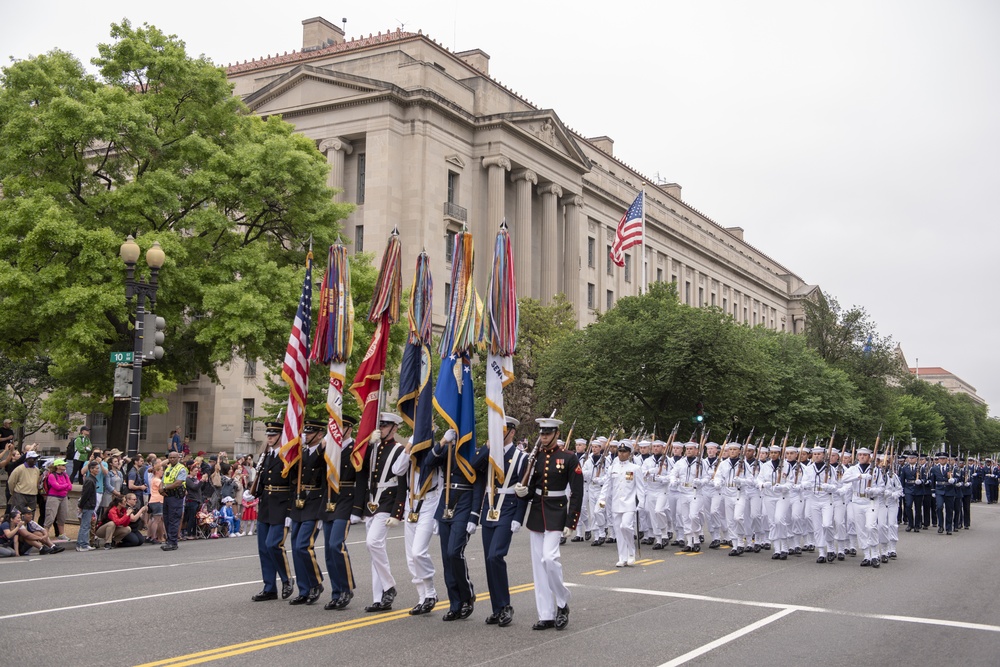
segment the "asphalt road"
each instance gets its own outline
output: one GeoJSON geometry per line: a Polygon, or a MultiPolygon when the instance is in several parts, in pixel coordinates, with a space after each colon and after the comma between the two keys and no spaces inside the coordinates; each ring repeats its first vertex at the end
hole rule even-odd
{"type": "MultiPolygon", "coordinates": [[[[570,626],[564,631],[530,631],[535,618],[527,535],[517,534],[508,560],[516,620],[504,630],[482,622],[489,613],[480,535],[474,536],[467,553],[480,603],[469,620],[442,624],[443,604],[429,616],[409,617],[405,611],[417,601],[405,564],[401,527],[390,532],[390,560],[400,594],[393,612],[376,616],[362,611],[371,598],[369,565],[360,527],[349,539],[358,589],[347,611],[324,611],[321,605],[292,607],[283,602],[251,603],[250,596],[261,588],[255,537],[183,543],[175,553],[150,547],[0,560],[0,633],[5,649],[0,664],[37,664],[41,661],[75,665],[310,665],[469,665],[502,664],[561,665],[608,662],[617,666],[801,664],[1000,665],[1000,614],[997,610],[996,558],[1000,541],[1000,506],[973,505],[973,529],[948,536],[927,532],[900,535],[899,559],[875,571],[857,566],[860,558],[820,566],[810,554],[780,562],[763,553],[731,559],[724,550],[690,554],[642,549],[643,565],[617,570],[614,545],[567,544],[561,551],[566,581],[572,585],[570,626]]],[[[439,574],[439,592],[446,590],[439,574]]]]}

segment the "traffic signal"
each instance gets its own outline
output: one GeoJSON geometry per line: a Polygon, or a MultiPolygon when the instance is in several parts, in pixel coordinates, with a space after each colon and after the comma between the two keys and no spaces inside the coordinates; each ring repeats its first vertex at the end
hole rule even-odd
{"type": "Polygon", "coordinates": [[[152,313],[145,313],[143,320],[143,341],[142,350],[143,361],[152,361],[162,359],[164,351],[162,346],[165,339],[165,319],[152,313]]]}
{"type": "Polygon", "coordinates": [[[698,424],[702,424],[706,421],[708,416],[704,409],[704,404],[700,401],[696,403],[695,409],[695,413],[691,418],[693,423],[698,424]]]}

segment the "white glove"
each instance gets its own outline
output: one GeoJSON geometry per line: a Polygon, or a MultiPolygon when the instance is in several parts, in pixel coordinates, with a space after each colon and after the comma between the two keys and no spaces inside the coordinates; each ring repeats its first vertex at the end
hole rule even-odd
{"type": "Polygon", "coordinates": [[[802,485],[799,483],[797,483],[792,486],[792,489],[796,491],[800,491],[802,489],[802,485]]]}
{"type": "Polygon", "coordinates": [[[918,486],[923,484],[923,480],[917,479],[914,482],[915,485],[919,485],[918,486]]]}
{"type": "Polygon", "coordinates": [[[468,521],[466,529],[468,534],[471,535],[475,534],[476,531],[478,527],[477,523],[469,522],[468,521]]]}
{"type": "Polygon", "coordinates": [[[676,480],[670,482],[669,487],[671,490],[675,490],[679,488],[679,482],[676,480]]]}
{"type": "Polygon", "coordinates": [[[867,495],[870,497],[876,497],[882,494],[882,488],[873,486],[867,489],[867,495]]]}
{"type": "Polygon", "coordinates": [[[969,487],[971,486],[971,482],[965,482],[964,485],[965,487],[969,487]]]}
{"type": "Polygon", "coordinates": [[[516,483],[514,487],[514,491],[516,495],[520,498],[525,498],[528,494],[528,488],[524,485],[520,483],[516,483]]]}
{"type": "Polygon", "coordinates": [[[394,517],[390,517],[386,519],[385,525],[391,528],[400,525],[400,520],[394,517]]]}
{"type": "Polygon", "coordinates": [[[947,482],[947,483],[951,485],[955,484],[955,478],[949,478],[947,482]]]}
{"type": "Polygon", "coordinates": [[[869,481],[872,477],[873,476],[869,473],[863,473],[860,475],[860,479],[865,482],[869,481]]]}
{"type": "Polygon", "coordinates": [[[764,482],[763,481],[759,481],[756,485],[758,489],[759,490],[763,490],[764,486],[764,482]]]}
{"type": "Polygon", "coordinates": [[[718,489],[721,488],[722,483],[720,479],[716,479],[711,481],[714,488],[718,489]]]}
{"type": "Polygon", "coordinates": [[[451,443],[455,442],[457,438],[457,434],[455,430],[449,428],[445,433],[442,439],[443,443],[451,443]]]}
{"type": "Polygon", "coordinates": [[[369,437],[369,444],[376,445],[380,444],[381,440],[381,436],[380,431],[377,426],[371,433],[369,437]]]}
{"type": "Polygon", "coordinates": [[[692,487],[693,485],[696,489],[697,488],[701,487],[704,482],[703,480],[699,478],[695,478],[692,482],[692,487]]]}
{"type": "Polygon", "coordinates": [[[349,523],[352,525],[359,523],[363,520],[362,519],[361,517],[357,515],[351,515],[350,518],[349,523]]]}
{"type": "Polygon", "coordinates": [[[565,538],[569,538],[570,536],[573,532],[569,527],[564,527],[563,531],[562,532],[562,536],[565,538]]]}
{"type": "Polygon", "coordinates": [[[834,491],[836,487],[834,485],[827,483],[825,483],[821,485],[821,487],[822,491],[827,492],[829,493],[834,491]]]}
{"type": "Polygon", "coordinates": [[[520,522],[515,520],[511,522],[511,526],[510,528],[512,533],[516,533],[520,530],[522,526],[520,522]]]}

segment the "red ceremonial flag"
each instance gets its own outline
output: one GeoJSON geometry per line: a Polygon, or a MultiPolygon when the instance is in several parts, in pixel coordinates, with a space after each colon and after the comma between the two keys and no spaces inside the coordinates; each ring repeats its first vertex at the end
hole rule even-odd
{"type": "Polygon", "coordinates": [[[643,192],[640,192],[619,223],[610,255],[613,262],[620,267],[625,266],[624,251],[643,243],[643,222],[644,218],[643,211],[644,201],[643,192]]]}

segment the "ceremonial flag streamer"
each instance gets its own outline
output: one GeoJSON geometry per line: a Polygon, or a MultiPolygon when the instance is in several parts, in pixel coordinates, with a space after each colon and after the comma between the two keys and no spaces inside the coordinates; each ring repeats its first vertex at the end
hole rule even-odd
{"type": "Polygon", "coordinates": [[[289,385],[289,394],[283,431],[280,442],[279,455],[283,462],[283,475],[287,475],[290,468],[299,460],[302,429],[308,385],[311,320],[312,282],[311,275],[312,255],[311,250],[307,255],[305,276],[301,296],[293,322],[280,377],[289,385]]]}
{"type": "MultiPolygon", "coordinates": [[[[619,222],[610,255],[613,262],[621,268],[625,265],[624,252],[629,249],[643,242],[644,198],[644,192],[640,192],[619,222]]],[[[640,263],[640,271],[644,270],[640,263]]]]}
{"type": "Polygon", "coordinates": [[[413,430],[413,442],[410,453],[414,468],[418,469],[424,455],[431,445],[433,436],[433,406],[430,349],[432,334],[432,279],[427,255],[422,251],[417,259],[408,311],[409,334],[401,365],[398,408],[402,417],[413,430]]]}
{"type": "Polygon", "coordinates": [[[488,407],[488,421],[489,453],[493,471],[500,483],[504,482],[503,455],[506,420],[504,405],[503,390],[513,379],[513,355],[516,350],[519,318],[513,260],[509,235],[505,221],[496,237],[491,275],[486,297],[480,337],[481,345],[486,348],[486,403],[488,407]]]}
{"type": "Polygon", "coordinates": [[[325,454],[328,484],[333,493],[339,493],[341,460],[343,441],[343,392],[346,373],[346,365],[353,349],[353,330],[354,308],[351,294],[349,261],[346,247],[340,243],[329,248],[327,269],[323,279],[316,335],[310,358],[330,367],[326,401],[328,416],[328,426],[325,438],[325,454]]]}
{"type": "Polygon", "coordinates": [[[372,432],[378,426],[379,397],[381,390],[381,381],[385,368],[390,327],[398,321],[401,296],[401,274],[400,259],[401,245],[395,228],[387,242],[367,319],[376,324],[376,329],[350,389],[362,410],[362,414],[351,456],[352,465],[360,472],[372,432]]]}
{"type": "Polygon", "coordinates": [[[456,235],[452,265],[451,283],[453,287],[448,308],[448,317],[441,339],[439,351],[443,360],[434,393],[434,406],[438,413],[458,434],[456,457],[459,468],[470,484],[477,478],[470,462],[475,448],[475,423],[473,386],[471,373],[470,356],[476,344],[476,337],[479,332],[479,300],[473,285],[473,240],[471,234],[463,231],[456,235]]]}

